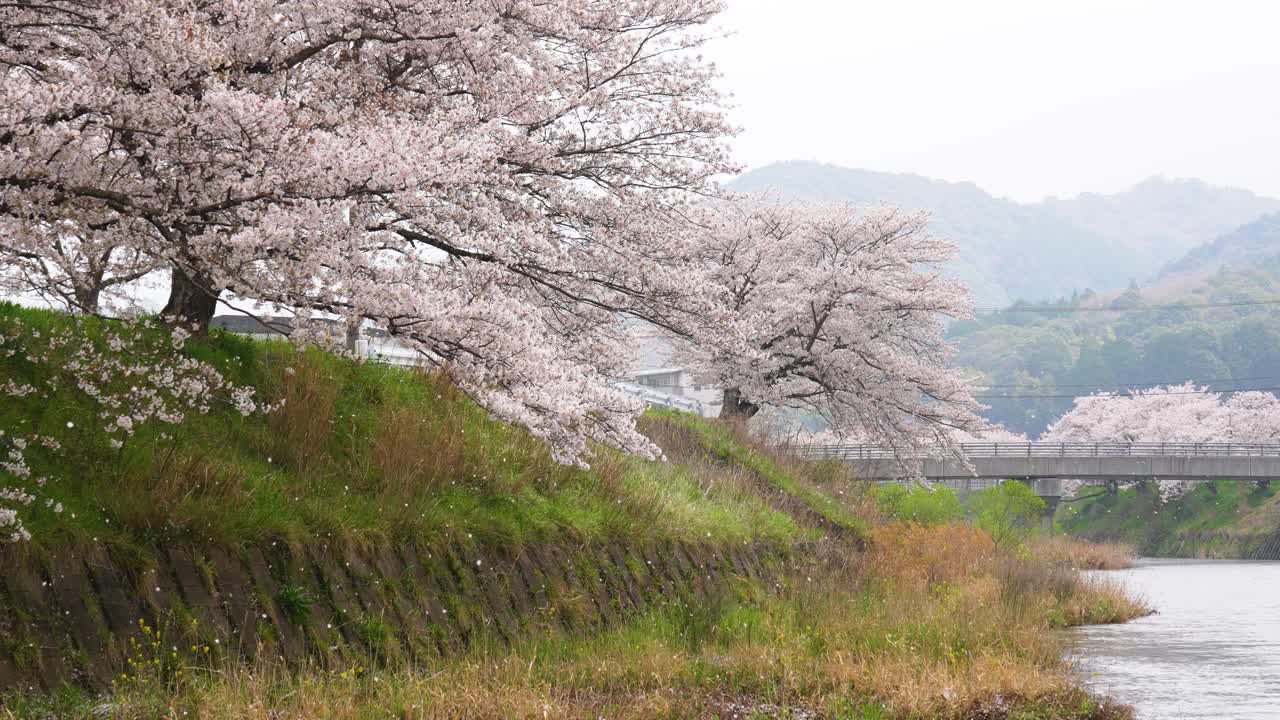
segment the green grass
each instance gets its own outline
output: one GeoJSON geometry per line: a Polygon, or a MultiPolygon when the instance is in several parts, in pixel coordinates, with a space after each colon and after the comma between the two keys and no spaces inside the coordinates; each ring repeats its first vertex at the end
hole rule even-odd
{"type": "Polygon", "coordinates": [[[1145,554],[1213,554],[1238,552],[1249,539],[1280,531],[1280,523],[1275,520],[1279,486],[1259,487],[1255,482],[1220,480],[1212,484],[1199,483],[1184,495],[1170,502],[1161,502],[1153,490],[1144,486],[1122,488],[1117,494],[1106,494],[1099,488],[1082,488],[1078,496],[1086,499],[1060,505],[1055,521],[1060,528],[1069,533],[1090,539],[1120,541],[1132,544],[1145,554]]]}
{"type": "MultiPolygon", "coordinates": [[[[61,515],[39,503],[23,515],[36,548],[50,549],[94,542],[142,550],[169,540],[235,545],[275,540],[301,544],[318,538],[366,543],[404,540],[439,546],[463,542],[519,544],[570,539],[589,541],[664,539],[787,542],[801,535],[796,523],[743,484],[706,484],[693,467],[676,462],[649,462],[600,448],[587,471],[554,463],[544,445],[520,428],[498,422],[440,376],[342,358],[311,347],[302,353],[286,343],[257,341],[215,331],[207,338],[189,341],[185,352],[211,364],[238,383],[255,387],[263,399],[288,401],[276,414],[244,416],[223,404],[176,427],[154,422],[144,426],[119,451],[108,446],[98,432],[101,409],[68,378],[57,351],[47,363],[30,361],[57,331],[91,342],[102,335],[104,321],[0,304],[0,331],[13,338],[4,347],[18,351],[0,358],[0,381],[31,382],[57,378],[59,390],[50,398],[7,398],[0,408],[0,431],[36,431],[59,439],[61,449],[32,453],[37,471],[52,478],[41,494],[64,504],[61,515]]],[[[696,427],[721,450],[761,468],[777,485],[802,489],[702,419],[664,414],[658,420],[696,427]]],[[[0,473],[0,486],[22,482],[0,473]]]]}
{"type": "MultiPolygon", "coordinates": [[[[1045,589],[1041,569],[1018,560],[1021,574],[1009,572],[1010,556],[998,557],[984,535],[959,526],[914,528],[913,540],[948,540],[956,550],[948,564],[937,565],[929,547],[910,542],[887,554],[871,552],[867,566],[838,559],[813,565],[768,588],[743,581],[723,596],[693,604],[671,596],[622,624],[573,632],[550,626],[510,644],[478,642],[461,656],[429,659],[413,666],[398,663],[287,672],[229,662],[158,683],[143,669],[133,681],[98,699],[75,693],[45,698],[4,697],[14,718],[121,717],[255,718],[315,718],[554,717],[558,718],[753,717],[899,718],[953,720],[970,717],[1073,720],[1122,720],[1124,711],[1077,688],[1078,678],[1060,661],[1069,639],[1052,631],[1055,616],[1073,614],[1072,603],[1098,604],[1091,588],[1067,574],[1068,591],[1061,598],[1045,589]],[[935,578],[917,573],[928,566],[935,578]]],[[[388,628],[376,617],[356,620],[361,639],[372,646],[384,641],[388,628]]]]}
{"type": "MultiPolygon", "coordinates": [[[[758,448],[739,440],[727,425],[708,423],[693,415],[672,410],[650,410],[646,415],[655,420],[666,422],[691,434],[703,448],[721,462],[738,466],[748,470],[770,487],[796,499],[830,523],[859,535],[865,535],[867,528],[866,522],[811,479],[781,466],[779,460],[758,448]]],[[[809,474],[820,474],[831,469],[821,465],[802,463],[809,474]]]]}

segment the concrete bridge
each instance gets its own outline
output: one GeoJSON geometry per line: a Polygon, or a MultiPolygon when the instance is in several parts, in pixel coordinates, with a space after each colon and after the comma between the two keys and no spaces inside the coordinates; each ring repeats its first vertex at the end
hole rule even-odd
{"type": "Polygon", "coordinates": [[[862,477],[880,482],[905,479],[911,466],[918,466],[924,478],[960,489],[979,489],[1009,478],[1025,481],[1040,495],[1055,504],[1062,495],[1062,480],[1080,480],[1093,484],[1112,480],[1199,481],[1216,480],[1280,480],[1280,444],[1200,443],[1010,443],[964,443],[958,447],[970,466],[956,457],[899,457],[891,449],[870,445],[812,445],[798,448],[801,454],[811,459],[834,459],[851,464],[862,477]]]}

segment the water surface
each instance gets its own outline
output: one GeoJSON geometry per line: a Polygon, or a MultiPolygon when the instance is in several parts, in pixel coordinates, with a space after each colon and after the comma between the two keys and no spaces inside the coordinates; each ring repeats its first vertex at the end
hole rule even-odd
{"type": "Polygon", "coordinates": [[[1219,719],[1224,720],[1280,720],[1280,562],[1147,560],[1128,570],[1095,574],[1115,578],[1156,608],[1159,614],[1122,625],[1081,628],[1077,632],[1076,668],[1087,675],[1090,686],[1134,706],[1141,720],[1219,719]]]}

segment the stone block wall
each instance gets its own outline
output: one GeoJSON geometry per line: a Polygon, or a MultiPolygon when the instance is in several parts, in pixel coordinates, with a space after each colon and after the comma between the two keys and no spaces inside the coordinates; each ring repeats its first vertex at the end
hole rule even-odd
{"type": "Polygon", "coordinates": [[[772,576],[784,557],[778,548],[670,543],[631,547],[616,545],[550,545],[511,550],[483,547],[435,549],[395,546],[367,549],[331,546],[289,547],[274,543],[245,549],[172,547],[156,550],[151,558],[115,557],[104,549],[42,557],[11,548],[0,552],[0,688],[54,689],[66,682],[100,690],[158,649],[211,659],[276,660],[295,666],[312,664],[326,668],[442,656],[479,642],[508,642],[535,628],[591,629],[619,623],[629,614],[663,602],[697,602],[726,591],[732,582],[772,576]]]}

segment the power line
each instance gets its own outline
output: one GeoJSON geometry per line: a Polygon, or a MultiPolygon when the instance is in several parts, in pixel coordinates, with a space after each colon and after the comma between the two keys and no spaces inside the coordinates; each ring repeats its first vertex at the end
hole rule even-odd
{"type": "Polygon", "coordinates": [[[1080,306],[1074,307],[1064,306],[1045,307],[1029,306],[1012,306],[999,308],[989,307],[982,307],[974,308],[975,312],[1003,313],[1008,312],[1113,312],[1183,310],[1218,308],[1280,305],[1280,300],[1266,300],[1264,301],[1249,301],[1222,303],[1207,303],[1168,305],[1139,305],[1120,307],[1092,307],[1080,306]]]}
{"type": "MultiPolygon", "coordinates": [[[[1275,392],[1280,391],[1280,387],[1264,387],[1262,388],[1237,388],[1225,390],[1186,391],[1162,393],[1160,395],[1199,395],[1250,392],[1275,392]]],[[[974,395],[974,399],[1072,399],[1089,396],[1092,394],[1072,394],[1068,395],[974,395]]]]}
{"type": "MultiPolygon", "coordinates": [[[[973,395],[973,399],[989,399],[993,400],[1014,399],[1072,399],[1089,396],[1095,393],[1077,393],[1075,394],[1035,394],[1013,395],[973,395]]],[[[1167,392],[1160,395],[1199,395],[1247,392],[1280,392],[1280,387],[1260,387],[1258,388],[1236,388],[1216,390],[1167,392]]],[[[631,383],[642,387],[656,389],[677,389],[701,391],[718,389],[713,385],[651,384],[627,380],[631,383]]],[[[1137,385],[1167,385],[1172,383],[1153,382],[1111,386],[1105,385],[1065,385],[1048,387],[1072,387],[1142,389],[1137,385]]],[[[1218,380],[1214,381],[1202,380],[1179,381],[1172,384],[1207,384],[1213,382],[1240,382],[1277,379],[1273,377],[1259,377],[1233,380],[1218,380]]],[[[1036,386],[985,386],[980,384],[975,387],[1007,387],[1012,389],[1036,386]]]]}
{"type": "Polygon", "coordinates": [[[975,387],[986,389],[1042,389],[1065,388],[1117,388],[1121,389],[1148,386],[1192,384],[1197,385],[1205,385],[1217,383],[1231,383],[1268,381],[1280,379],[1274,376],[1207,379],[1192,379],[1157,381],[1148,381],[1106,384],[1098,383],[1063,384],[1035,385],[1012,385],[973,383],[975,387]]]}

